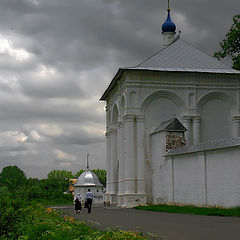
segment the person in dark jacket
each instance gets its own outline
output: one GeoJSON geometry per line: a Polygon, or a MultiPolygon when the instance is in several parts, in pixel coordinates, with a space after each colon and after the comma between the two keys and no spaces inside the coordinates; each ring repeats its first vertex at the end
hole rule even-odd
{"type": "Polygon", "coordinates": [[[88,209],[88,213],[91,213],[91,209],[93,198],[93,194],[89,188],[86,194],[85,200],[86,204],[86,206],[88,209]]]}
{"type": "Polygon", "coordinates": [[[77,193],[76,197],[75,195],[73,202],[74,200],[76,213],[77,215],[79,213],[80,215],[81,207],[81,197],[80,193],[77,193]]]}

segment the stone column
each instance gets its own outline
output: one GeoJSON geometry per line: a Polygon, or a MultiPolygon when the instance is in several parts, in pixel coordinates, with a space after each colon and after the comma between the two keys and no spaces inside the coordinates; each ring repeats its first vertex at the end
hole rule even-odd
{"type": "Polygon", "coordinates": [[[124,192],[124,186],[123,182],[124,178],[124,156],[123,139],[124,123],[122,122],[118,122],[118,129],[117,133],[118,141],[118,153],[119,167],[118,184],[118,194],[123,194],[124,192]]]}
{"type": "Polygon", "coordinates": [[[137,124],[136,128],[137,136],[137,193],[140,194],[145,194],[145,153],[144,148],[145,150],[144,143],[144,116],[138,116],[136,120],[136,124],[137,124]]]}
{"type": "Polygon", "coordinates": [[[111,165],[110,178],[111,178],[110,181],[110,201],[115,204],[117,200],[117,130],[114,128],[113,127],[110,131],[111,135],[111,162],[110,167],[111,165]]]}
{"type": "Polygon", "coordinates": [[[186,130],[185,135],[186,145],[191,145],[192,143],[192,129],[191,125],[192,121],[192,117],[190,116],[184,116],[183,119],[183,125],[187,128],[187,132],[186,130]]]}
{"type": "Polygon", "coordinates": [[[196,116],[198,117],[194,117],[193,120],[193,144],[195,145],[200,143],[200,117],[196,116]]]}
{"type": "Polygon", "coordinates": [[[239,137],[240,135],[240,116],[234,116],[232,119],[232,136],[235,137],[239,137]]]}
{"type": "MultiPolygon", "coordinates": [[[[107,161],[106,164],[107,170],[107,174],[106,191],[107,196],[110,192],[110,183],[111,179],[110,175],[111,171],[111,148],[110,133],[108,132],[107,131],[105,135],[106,137],[106,157],[107,161]]],[[[105,200],[108,201],[109,201],[109,199],[105,200]]]]}
{"type": "Polygon", "coordinates": [[[134,175],[135,169],[135,164],[134,145],[134,116],[125,115],[124,120],[124,151],[124,158],[125,156],[124,163],[125,172],[124,187],[124,193],[127,194],[131,194],[135,193],[135,173],[134,175]]]}

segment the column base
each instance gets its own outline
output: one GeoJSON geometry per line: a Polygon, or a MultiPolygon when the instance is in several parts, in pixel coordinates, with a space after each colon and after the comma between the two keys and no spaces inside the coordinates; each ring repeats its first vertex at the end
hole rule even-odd
{"type": "Polygon", "coordinates": [[[125,207],[132,207],[140,205],[147,205],[147,199],[146,194],[119,194],[118,197],[118,206],[125,207]]]}
{"type": "Polygon", "coordinates": [[[103,203],[104,201],[106,205],[107,204],[109,203],[110,205],[110,194],[109,193],[105,193],[103,199],[103,203]]]}
{"type": "Polygon", "coordinates": [[[118,199],[117,194],[110,194],[110,204],[117,204],[118,203],[118,199]]]}

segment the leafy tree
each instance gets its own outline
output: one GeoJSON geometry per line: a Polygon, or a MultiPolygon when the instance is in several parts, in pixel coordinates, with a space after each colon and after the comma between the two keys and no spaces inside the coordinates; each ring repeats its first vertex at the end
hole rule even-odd
{"type": "Polygon", "coordinates": [[[8,166],[4,168],[3,169],[0,175],[0,186],[5,186],[11,191],[19,189],[25,186],[27,180],[24,172],[16,166],[8,166]]]}
{"type": "Polygon", "coordinates": [[[63,170],[53,170],[49,172],[48,175],[48,179],[54,178],[53,179],[59,178],[58,179],[72,178],[73,176],[71,171],[63,170]]]}
{"type": "Polygon", "coordinates": [[[85,170],[81,169],[74,175],[74,178],[78,178],[85,170]]]}
{"type": "Polygon", "coordinates": [[[2,186],[1,188],[0,186],[0,193],[1,197],[5,197],[10,195],[10,192],[6,186],[2,186]]]}
{"type": "Polygon", "coordinates": [[[218,58],[218,59],[226,57],[227,55],[231,56],[233,63],[233,68],[240,70],[240,14],[238,14],[233,17],[233,23],[229,31],[226,35],[226,38],[221,42],[220,43],[222,50],[219,51],[214,53],[214,56],[218,58]]]}
{"type": "Polygon", "coordinates": [[[71,171],[63,170],[53,170],[51,171],[50,171],[47,178],[48,182],[53,189],[56,190],[61,190],[59,191],[64,192],[68,189],[69,183],[69,178],[72,178],[73,176],[72,172],[71,171]]]}
{"type": "Polygon", "coordinates": [[[93,172],[98,176],[100,183],[102,183],[105,188],[106,186],[106,170],[102,169],[93,169],[92,172],[93,172]]]}

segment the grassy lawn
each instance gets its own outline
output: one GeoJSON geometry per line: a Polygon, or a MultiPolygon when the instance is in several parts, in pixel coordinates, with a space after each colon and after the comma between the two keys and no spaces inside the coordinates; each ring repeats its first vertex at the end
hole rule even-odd
{"type": "Polygon", "coordinates": [[[148,206],[136,206],[135,209],[150,211],[166,212],[171,213],[179,213],[190,214],[199,215],[218,216],[231,216],[240,217],[240,207],[230,208],[217,208],[213,207],[209,208],[200,207],[190,206],[184,206],[164,205],[150,205],[148,206]]]}

